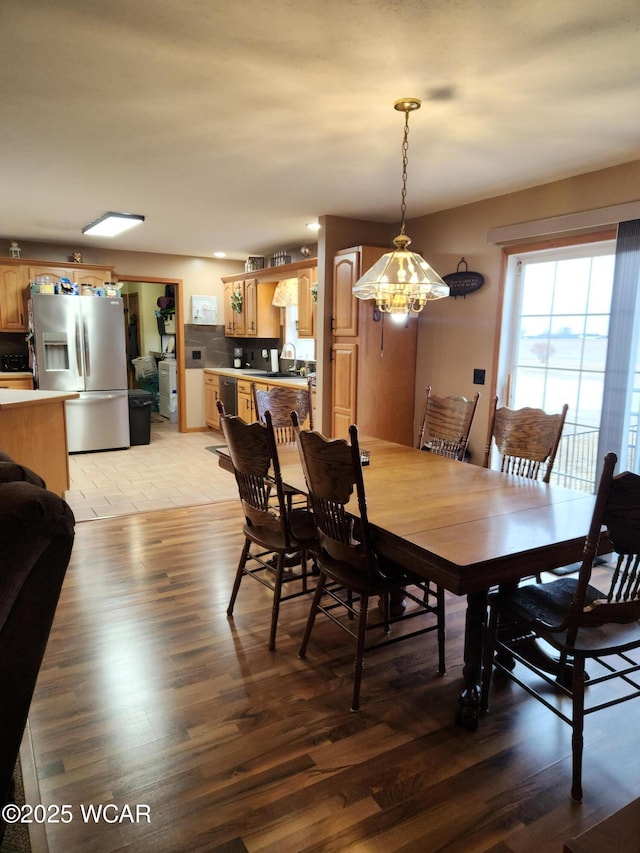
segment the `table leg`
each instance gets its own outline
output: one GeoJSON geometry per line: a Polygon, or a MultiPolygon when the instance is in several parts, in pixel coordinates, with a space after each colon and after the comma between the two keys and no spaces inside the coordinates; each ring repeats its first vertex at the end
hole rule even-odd
{"type": "Polygon", "coordinates": [[[463,678],[465,687],[459,697],[459,707],[456,721],[466,729],[472,731],[476,729],[479,721],[481,689],[482,661],[483,640],[487,616],[487,590],[467,595],[463,678]]]}

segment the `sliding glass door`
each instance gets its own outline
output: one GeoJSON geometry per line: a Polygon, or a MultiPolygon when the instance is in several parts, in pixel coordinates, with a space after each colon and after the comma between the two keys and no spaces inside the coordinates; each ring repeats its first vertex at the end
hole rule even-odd
{"type": "Polygon", "coordinates": [[[551,481],[586,491],[593,492],[598,468],[600,431],[608,379],[608,357],[612,338],[611,319],[615,258],[615,242],[608,241],[552,250],[513,255],[509,258],[498,391],[498,405],[539,407],[548,412],[559,412],[565,402],[569,404],[569,410],[551,481]]]}

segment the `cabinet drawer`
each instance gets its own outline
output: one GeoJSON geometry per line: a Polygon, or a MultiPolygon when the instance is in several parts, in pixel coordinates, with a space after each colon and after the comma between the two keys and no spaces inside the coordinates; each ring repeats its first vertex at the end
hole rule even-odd
{"type": "Polygon", "coordinates": [[[245,380],[239,380],[237,383],[237,390],[238,394],[251,395],[252,393],[251,386],[252,382],[245,380]]]}

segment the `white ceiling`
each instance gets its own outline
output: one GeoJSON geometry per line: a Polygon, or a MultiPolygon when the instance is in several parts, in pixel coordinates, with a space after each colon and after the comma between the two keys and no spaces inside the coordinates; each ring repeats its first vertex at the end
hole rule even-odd
{"type": "Polygon", "coordinates": [[[218,249],[237,259],[316,242],[304,225],[323,213],[392,222],[399,221],[403,114],[392,109],[394,100],[408,95],[423,99],[423,107],[410,118],[407,218],[640,158],[640,2],[633,0],[234,0],[0,0],[0,233],[10,238],[143,251],[209,256],[218,249]],[[145,224],[112,241],[82,237],[81,227],[108,210],[145,214],[145,224]]]}

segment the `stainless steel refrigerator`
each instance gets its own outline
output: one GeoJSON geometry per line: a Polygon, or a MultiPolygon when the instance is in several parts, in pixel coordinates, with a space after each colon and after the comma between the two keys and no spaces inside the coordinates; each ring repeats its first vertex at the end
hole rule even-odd
{"type": "Polygon", "coordinates": [[[122,298],[106,297],[32,294],[30,305],[30,322],[34,360],[34,376],[36,387],[42,390],[77,391],[80,398],[65,402],[68,450],[72,452],[124,448],[130,445],[124,315],[122,298]]]}

